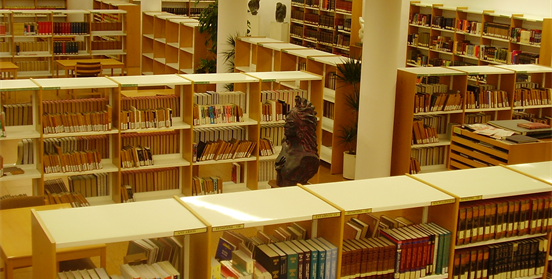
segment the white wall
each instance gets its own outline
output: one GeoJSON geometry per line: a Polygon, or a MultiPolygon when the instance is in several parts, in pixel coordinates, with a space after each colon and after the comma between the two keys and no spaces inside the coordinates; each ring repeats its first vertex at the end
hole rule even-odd
{"type": "Polygon", "coordinates": [[[552,17],[552,0],[527,0],[523,1],[515,0],[487,0],[483,1],[477,0],[440,0],[432,3],[441,3],[446,6],[459,7],[467,6],[471,10],[493,10],[499,14],[519,14],[532,15],[544,17],[552,17]]]}
{"type": "Polygon", "coordinates": [[[276,22],[275,15],[276,8],[276,4],[279,2],[286,5],[286,16],[283,22],[290,22],[291,0],[261,0],[260,3],[260,7],[258,15],[260,16],[260,20],[259,33],[262,36],[270,36],[270,22],[276,22]]]}
{"type": "Polygon", "coordinates": [[[235,36],[237,32],[242,36],[246,34],[247,26],[247,12],[248,8],[247,4],[247,0],[219,0],[218,5],[218,25],[217,38],[218,44],[217,49],[218,53],[217,62],[217,72],[227,72],[227,67],[223,65],[223,59],[220,53],[230,48],[226,42],[229,35],[235,36]]]}

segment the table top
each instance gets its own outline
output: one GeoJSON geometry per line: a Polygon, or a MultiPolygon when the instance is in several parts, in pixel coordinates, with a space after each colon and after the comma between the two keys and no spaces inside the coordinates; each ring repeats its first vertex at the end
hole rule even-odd
{"type": "Polygon", "coordinates": [[[66,203],[62,204],[58,204],[30,207],[12,209],[0,210],[0,245],[7,258],[15,258],[30,257],[32,256],[31,209],[33,208],[38,211],[58,209],[71,208],[71,204],[66,203]]]}
{"type": "Polygon", "coordinates": [[[18,69],[18,66],[15,64],[11,62],[6,62],[2,61],[1,63],[0,61],[0,69],[4,70],[17,69],[18,69]]]}
{"type": "Polygon", "coordinates": [[[111,66],[124,65],[124,63],[114,59],[77,59],[73,60],[56,60],[57,64],[58,64],[64,67],[73,67],[75,66],[77,62],[100,62],[102,66],[111,66]]]}

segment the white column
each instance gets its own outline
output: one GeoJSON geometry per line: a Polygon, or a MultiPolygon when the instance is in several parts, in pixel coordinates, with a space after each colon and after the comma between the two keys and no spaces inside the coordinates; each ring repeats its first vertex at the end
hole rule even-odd
{"type": "Polygon", "coordinates": [[[408,11],[409,2],[405,0],[365,0],[364,12],[365,30],[362,55],[362,72],[358,140],[356,174],[356,179],[363,179],[389,176],[390,171],[394,110],[396,76],[397,68],[404,67],[406,56],[406,46],[408,11]]]}
{"type": "Polygon", "coordinates": [[[247,29],[247,20],[248,0],[236,0],[228,1],[223,0],[218,2],[218,20],[217,43],[217,49],[218,53],[217,62],[217,72],[222,73],[228,72],[228,67],[222,63],[225,61],[220,53],[226,51],[231,47],[226,43],[229,36],[234,36],[238,34],[245,37],[247,29]]]}
{"type": "Polygon", "coordinates": [[[161,11],[162,9],[162,1],[160,0],[143,0],[140,2],[141,10],[142,12],[147,11],[161,11]]]}

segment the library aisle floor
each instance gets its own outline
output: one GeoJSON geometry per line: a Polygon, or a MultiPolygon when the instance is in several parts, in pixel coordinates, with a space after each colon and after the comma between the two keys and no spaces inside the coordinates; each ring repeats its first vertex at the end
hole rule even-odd
{"type": "MultiPolygon", "coordinates": [[[[107,244],[107,267],[106,267],[108,274],[120,274],[119,267],[123,262],[123,258],[126,254],[128,242],[123,242],[119,243],[113,243],[107,244]]],[[[330,165],[322,161],[320,168],[320,182],[323,183],[345,181],[341,174],[331,175],[329,169],[330,165]]],[[[17,269],[14,272],[14,279],[25,279],[32,278],[32,267],[17,269]]],[[[204,170],[212,175],[218,175],[223,176],[223,180],[230,180],[230,177],[224,177],[224,173],[229,173],[215,169],[211,170],[204,170]]],[[[91,258],[91,259],[95,266],[100,266],[99,257],[91,258]]],[[[6,279],[3,270],[0,274],[0,279],[6,279]]]]}

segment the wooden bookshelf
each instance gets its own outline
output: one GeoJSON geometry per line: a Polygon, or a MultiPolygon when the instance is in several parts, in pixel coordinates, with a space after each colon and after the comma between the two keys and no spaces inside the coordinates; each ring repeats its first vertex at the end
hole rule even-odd
{"type": "Polygon", "coordinates": [[[535,162],[548,161],[552,160],[552,141],[549,139],[540,140],[536,142],[518,144],[505,140],[494,139],[460,127],[455,125],[452,130],[450,151],[447,165],[449,169],[459,169],[485,167],[489,166],[518,164],[535,162]]]}
{"type": "Polygon", "coordinates": [[[546,162],[530,163],[510,165],[504,167],[514,170],[527,175],[533,178],[538,179],[544,182],[551,184],[552,182],[552,174],[550,171],[551,166],[552,168],[552,164],[551,160],[546,162]]]}
{"type": "Polygon", "coordinates": [[[62,10],[67,8],[67,0],[26,0],[22,1],[12,0],[3,0],[1,3],[3,9],[43,9],[58,10],[62,10]]]}
{"type": "Polygon", "coordinates": [[[552,34],[552,19],[520,14],[498,14],[491,10],[474,11],[464,7],[447,7],[440,4],[430,4],[417,1],[411,1],[409,16],[407,58],[406,65],[411,66],[492,65],[515,64],[535,64],[550,66],[552,55],[550,51],[550,38],[552,34]],[[521,30],[531,31],[538,30],[539,35],[533,37],[529,35],[520,40],[521,30]],[[538,60],[533,59],[538,56],[538,60]]]}
{"type": "Polygon", "coordinates": [[[206,38],[205,34],[201,34],[198,27],[199,25],[197,19],[181,15],[172,14],[167,12],[154,12],[144,12],[142,15],[143,26],[142,45],[142,72],[144,75],[159,74],[174,74],[178,73],[187,74],[193,74],[201,60],[209,55],[205,45],[206,38]]]}
{"type": "Polygon", "coordinates": [[[291,2],[290,36],[289,41],[291,43],[316,49],[335,54],[346,56],[352,55],[360,58],[362,43],[357,35],[360,28],[360,24],[358,20],[362,15],[362,1],[346,1],[342,0],[317,2],[311,1],[300,0],[291,2]]]}
{"type": "MultiPolygon", "coordinates": [[[[514,219],[489,225],[494,229],[471,222],[469,234],[457,224],[463,220],[472,220],[462,216],[462,212],[468,208],[479,208],[480,204],[490,206],[484,216],[491,218],[501,218],[497,207],[505,201],[524,201],[531,202],[549,198],[552,191],[551,185],[537,178],[550,177],[549,172],[542,172],[550,166],[549,162],[509,166],[499,166],[476,169],[380,178],[224,194],[189,197],[71,209],[32,212],[34,278],[56,278],[56,248],[126,241],[144,238],[176,236],[184,240],[184,278],[212,278],[210,261],[215,254],[218,240],[226,230],[252,237],[259,230],[271,234],[279,227],[297,223],[306,228],[309,238],[324,237],[339,248],[336,272],[338,279],[342,274],[342,260],[346,223],[352,218],[368,213],[379,218],[383,215],[391,218],[404,217],[418,224],[433,222],[450,232],[451,242],[437,254],[448,258],[447,272],[430,277],[450,278],[457,267],[454,260],[466,251],[474,249],[488,249],[487,246],[511,244],[528,241],[543,241],[550,238],[549,229],[531,230],[540,226],[534,217],[540,215],[533,213],[528,214],[528,232],[524,231],[523,219],[514,219]],[[501,235],[505,223],[505,236],[501,235]],[[519,230],[514,228],[514,223],[519,225],[519,230]],[[518,235],[508,235],[516,230],[518,235]],[[72,222],[73,226],[67,226],[67,222],[72,222]],[[469,239],[469,243],[459,241],[469,239]],[[493,205],[497,211],[493,213],[493,205]]],[[[545,245],[538,255],[540,270],[536,275],[546,276],[548,263],[546,259],[550,248],[545,245]]],[[[490,261],[480,269],[490,272],[494,262],[490,261]]]]}
{"type": "Polygon", "coordinates": [[[262,63],[267,63],[266,61],[261,62],[258,58],[257,44],[280,43],[284,43],[281,41],[264,37],[236,37],[235,42],[235,52],[236,50],[234,65],[235,63],[235,71],[248,72],[253,72],[257,71],[257,65],[258,61],[262,63]]]}

